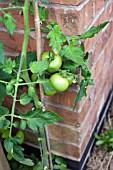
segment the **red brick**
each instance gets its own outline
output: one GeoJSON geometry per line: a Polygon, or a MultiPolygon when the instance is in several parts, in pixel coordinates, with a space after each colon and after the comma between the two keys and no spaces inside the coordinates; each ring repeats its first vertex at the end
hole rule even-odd
{"type": "Polygon", "coordinates": [[[73,160],[78,159],[80,156],[80,151],[78,146],[77,148],[77,146],[72,144],[66,143],[65,142],[54,139],[50,139],[51,151],[57,155],[61,155],[66,158],[67,158],[67,157],[72,159],[73,156],[73,160]]]}
{"type": "MultiPolygon", "coordinates": [[[[10,10],[8,11],[7,10],[7,14],[9,12],[12,13],[12,17],[16,20],[16,28],[20,29],[24,29],[24,25],[23,16],[22,14],[19,14],[19,10],[10,10]]],[[[31,28],[34,28],[35,27],[34,22],[34,16],[30,14],[30,11],[29,14],[29,24],[31,28]]],[[[8,7],[8,5],[4,5],[0,4],[1,9],[3,6],[3,8],[8,7]]],[[[3,16],[2,12],[1,14],[0,12],[0,16],[3,16]]],[[[0,26],[3,26],[2,22],[1,24],[0,22],[0,26]]]]}
{"type": "Polygon", "coordinates": [[[98,76],[103,66],[104,62],[104,54],[103,54],[101,55],[100,55],[98,59],[92,68],[91,72],[92,70],[92,78],[95,80],[98,76]]]}
{"type": "Polygon", "coordinates": [[[75,90],[76,91],[72,90],[70,89],[72,88],[68,88],[68,90],[65,90],[67,91],[61,93],[57,93],[53,96],[46,96],[45,99],[47,101],[55,102],[56,103],[61,104],[72,107],[73,109],[74,104],[74,100],[77,94],[77,91],[75,90]]]}
{"type": "Polygon", "coordinates": [[[92,19],[92,1],[89,1],[82,9],[78,11],[74,9],[72,10],[66,10],[59,8],[48,8],[49,12],[49,21],[56,21],[60,26],[63,33],[63,34],[70,35],[77,35],[83,32],[86,27],[88,26],[92,19]]]}
{"type": "Polygon", "coordinates": [[[62,105],[58,107],[59,106],[48,104],[47,103],[46,108],[47,110],[51,110],[60,115],[60,116],[64,119],[59,122],[61,123],[73,126],[73,127],[77,127],[80,126],[80,122],[79,124],[80,120],[79,121],[80,118],[80,114],[79,114],[75,112],[71,110],[73,109],[69,110],[68,111],[68,107],[66,110],[66,106],[64,109],[62,106],[62,105]]]}
{"type": "MultiPolygon", "coordinates": [[[[22,49],[23,38],[23,34],[20,34],[22,33],[16,31],[13,36],[9,35],[9,34],[8,32],[4,30],[0,30],[0,39],[3,43],[5,51],[11,52],[15,52],[20,53],[22,49]]],[[[34,39],[30,37],[29,36],[29,41],[27,51],[35,51],[36,49],[36,44],[34,39]]]]}
{"type": "Polygon", "coordinates": [[[84,1],[82,0],[75,0],[77,1],[73,0],[68,1],[70,0],[49,0],[49,3],[58,4],[71,5],[78,5],[84,1]]]}
{"type": "Polygon", "coordinates": [[[105,11],[105,16],[107,21],[111,20],[109,19],[112,18],[113,8],[113,4],[112,0],[110,1],[108,1],[107,4],[105,11]]]}
{"type": "Polygon", "coordinates": [[[80,134],[79,130],[76,130],[72,127],[67,127],[64,125],[65,126],[60,126],[60,123],[59,125],[57,124],[52,124],[54,125],[49,125],[49,134],[50,138],[58,139],[60,141],[69,142],[79,144],[80,142],[80,134]]]}
{"type": "Polygon", "coordinates": [[[93,4],[94,14],[95,15],[98,11],[104,4],[104,0],[93,0],[93,4]]]}

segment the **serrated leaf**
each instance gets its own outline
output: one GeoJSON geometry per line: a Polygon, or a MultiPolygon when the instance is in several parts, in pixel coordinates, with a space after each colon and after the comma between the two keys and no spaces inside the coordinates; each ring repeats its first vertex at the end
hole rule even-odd
{"type": "Polygon", "coordinates": [[[20,102],[23,106],[24,105],[28,104],[31,100],[32,98],[27,94],[25,93],[21,95],[20,98],[20,102]]]}
{"type": "Polygon", "coordinates": [[[31,62],[29,66],[30,66],[30,69],[32,73],[37,73],[42,72],[46,70],[47,70],[48,66],[49,66],[49,62],[47,61],[33,61],[35,62],[31,62]]]}
{"type": "Polygon", "coordinates": [[[11,13],[6,13],[4,14],[4,18],[3,22],[6,28],[11,35],[13,35],[16,25],[15,22],[16,24],[16,20],[15,20],[12,18],[11,13]]]}
{"type": "Polygon", "coordinates": [[[63,42],[66,42],[66,37],[61,33],[60,26],[58,25],[54,25],[54,26],[50,31],[47,36],[48,39],[50,39],[50,43],[49,44],[52,48],[53,50],[57,50],[59,52],[61,50],[61,46],[63,42]]]}
{"type": "Polygon", "coordinates": [[[19,139],[19,143],[22,144],[24,140],[24,135],[23,131],[19,131],[17,132],[15,137],[18,137],[19,139]]]}
{"type": "Polygon", "coordinates": [[[9,74],[0,69],[0,79],[4,81],[10,81],[12,76],[9,74]]]}
{"type": "Polygon", "coordinates": [[[35,91],[34,87],[30,86],[28,89],[28,95],[31,97],[33,97],[35,93],[35,91]]]}
{"type": "Polygon", "coordinates": [[[0,64],[4,64],[4,54],[3,45],[1,41],[0,42],[0,64]]]}
{"type": "Polygon", "coordinates": [[[80,39],[92,38],[94,35],[99,33],[99,31],[100,31],[110,22],[105,22],[101,24],[96,27],[95,26],[91,27],[88,31],[83,34],[80,35],[79,38],[80,39]]]}
{"type": "Polygon", "coordinates": [[[21,120],[20,123],[20,128],[23,130],[25,130],[26,126],[26,121],[25,120],[21,120]]]}
{"type": "Polygon", "coordinates": [[[57,114],[54,112],[48,110],[44,111],[46,112],[40,113],[40,115],[38,115],[39,123],[40,121],[40,126],[43,126],[48,124],[52,124],[60,120],[62,120],[62,117],[61,117],[57,114]]]}
{"type": "Polygon", "coordinates": [[[0,129],[5,128],[3,129],[7,129],[9,127],[10,123],[10,121],[5,118],[0,118],[0,129]]]}
{"type": "Polygon", "coordinates": [[[5,58],[4,63],[3,65],[0,65],[0,68],[5,72],[9,74],[11,74],[13,69],[15,66],[15,61],[12,61],[11,58],[7,58],[9,59],[5,58]]]}
{"type": "Polygon", "coordinates": [[[5,139],[4,142],[4,146],[7,152],[10,152],[13,148],[13,144],[15,143],[12,142],[12,138],[8,137],[10,138],[5,139]]]}
{"type": "Polygon", "coordinates": [[[13,158],[18,161],[19,161],[19,162],[24,160],[24,155],[22,151],[24,150],[22,147],[16,144],[14,145],[13,146],[13,158]]]}
{"type": "Polygon", "coordinates": [[[64,56],[68,59],[69,59],[78,65],[81,66],[85,65],[85,62],[84,62],[82,57],[85,55],[83,51],[78,47],[74,46],[71,44],[69,45],[64,45],[62,49],[61,50],[60,55],[63,56],[64,56]]]}
{"type": "Polygon", "coordinates": [[[40,20],[41,22],[45,22],[47,18],[48,14],[48,10],[47,10],[43,7],[42,6],[38,6],[39,14],[40,20]]]}
{"type": "Polygon", "coordinates": [[[51,111],[47,111],[43,112],[42,111],[39,107],[39,109],[32,110],[27,112],[26,114],[21,117],[25,119],[26,119],[28,125],[31,129],[36,131],[37,129],[37,127],[42,127],[48,124],[51,124],[57,121],[62,120],[62,118],[58,115],[55,113],[51,111]]]}
{"type": "Polygon", "coordinates": [[[38,127],[37,129],[38,126],[37,125],[36,119],[32,118],[31,120],[27,120],[28,127],[33,130],[36,131],[37,131],[38,127]]]}
{"type": "Polygon", "coordinates": [[[7,115],[9,115],[9,111],[6,107],[2,106],[0,106],[0,117],[4,116],[5,117],[7,115]]]}
{"type": "Polygon", "coordinates": [[[4,139],[9,137],[9,131],[10,133],[9,129],[5,129],[3,133],[2,134],[2,138],[4,138],[4,139]]]}
{"type": "Polygon", "coordinates": [[[44,90],[44,91],[49,92],[50,91],[51,92],[55,92],[56,91],[51,84],[49,80],[43,82],[44,90]]]}
{"type": "Polygon", "coordinates": [[[75,63],[72,61],[70,61],[66,60],[65,62],[64,60],[63,67],[62,67],[65,71],[65,69],[71,71],[69,72],[73,73],[77,70],[76,69],[79,65],[75,63]]]}
{"type": "Polygon", "coordinates": [[[76,106],[76,103],[81,101],[82,97],[86,96],[86,85],[85,80],[82,80],[80,84],[80,88],[76,98],[74,101],[74,110],[76,106]]]}
{"type": "MultiPolygon", "coordinates": [[[[27,69],[29,69],[29,65],[31,61],[32,62],[37,60],[37,56],[36,52],[27,52],[26,57],[26,63],[27,69]]],[[[15,61],[16,65],[14,69],[18,71],[19,66],[20,62],[21,55],[17,55],[19,56],[15,57],[15,61]]]]}

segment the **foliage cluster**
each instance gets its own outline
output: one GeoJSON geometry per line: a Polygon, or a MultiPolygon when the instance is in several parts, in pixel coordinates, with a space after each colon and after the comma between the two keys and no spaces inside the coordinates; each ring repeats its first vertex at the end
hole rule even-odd
{"type": "MultiPolygon", "coordinates": [[[[0,40],[0,97],[0,123],[1,135],[4,140],[4,146],[7,152],[7,157],[10,161],[13,158],[21,163],[25,164],[29,166],[33,166],[34,164],[32,160],[24,157],[23,150],[24,150],[21,146],[24,139],[23,131],[28,127],[34,131],[37,132],[38,129],[42,128],[46,125],[53,123],[62,119],[60,116],[53,112],[48,110],[43,110],[43,103],[40,102],[39,96],[37,96],[36,87],[37,84],[42,84],[45,91],[54,89],[50,81],[50,77],[56,73],[58,73],[62,78],[66,78],[66,80],[68,76],[73,76],[72,82],[75,83],[76,81],[80,88],[77,96],[74,102],[74,108],[76,107],[76,103],[80,101],[84,95],[86,97],[86,90],[88,85],[93,85],[93,81],[91,78],[91,73],[88,67],[88,51],[86,54],[85,52],[83,40],[87,38],[92,38],[96,34],[108,24],[108,22],[103,23],[96,27],[94,26],[90,28],[87,32],[77,36],[73,36],[67,37],[62,34],[60,27],[57,23],[51,22],[46,26],[47,38],[49,41],[49,45],[53,54],[54,54],[51,59],[50,55],[48,60],[40,61],[36,61],[36,53],[26,53],[27,46],[29,33],[31,30],[28,23],[28,7],[32,15],[34,14],[33,4],[27,0],[25,0],[24,5],[15,7],[16,9],[20,9],[24,16],[25,30],[23,45],[22,49],[22,53],[13,60],[10,58],[5,57],[3,44],[0,40]],[[62,60],[62,66],[51,73],[47,70],[55,56],[60,56],[62,60]],[[18,111],[16,113],[16,105],[18,101],[21,105],[25,105],[33,101],[34,105],[33,109],[30,110],[25,113],[18,111]],[[12,109],[11,111],[6,107],[3,106],[4,96],[9,96],[13,99],[12,105],[12,109]],[[27,92],[25,92],[18,97],[18,90],[25,86],[27,87],[27,92]],[[14,128],[18,128],[19,132],[14,136],[12,132],[14,128]],[[75,74],[78,69],[81,70],[81,79],[79,78],[79,74],[75,75],[75,74]]],[[[2,22],[5,26],[10,35],[12,36],[16,27],[16,22],[13,18],[11,13],[5,11],[8,9],[14,9],[14,5],[10,4],[9,8],[5,9],[0,7],[0,12],[3,12],[3,17],[0,17],[0,22],[2,22]]],[[[48,15],[48,11],[43,7],[39,6],[38,10],[39,10],[40,21],[47,23],[46,19],[48,15]]],[[[13,4],[20,5],[19,1],[13,0],[13,4]]],[[[59,163],[57,162],[61,160],[55,159],[57,164],[55,168],[58,169],[59,163]]],[[[41,29],[44,30],[41,23],[41,29]]],[[[47,2],[46,0],[44,1],[42,2],[47,2]]]]}

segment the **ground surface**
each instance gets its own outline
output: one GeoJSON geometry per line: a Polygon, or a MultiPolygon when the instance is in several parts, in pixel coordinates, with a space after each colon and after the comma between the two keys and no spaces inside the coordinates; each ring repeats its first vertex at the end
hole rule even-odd
{"type": "MultiPolygon", "coordinates": [[[[87,170],[113,170],[113,151],[108,153],[109,152],[107,152],[101,147],[94,146],[94,148],[91,156],[88,162],[87,166],[87,170]]],[[[112,102],[109,108],[108,113],[109,111],[109,116],[108,120],[105,124],[102,130],[102,132],[103,132],[109,128],[109,126],[110,124],[113,128],[113,102],[112,102]]]]}

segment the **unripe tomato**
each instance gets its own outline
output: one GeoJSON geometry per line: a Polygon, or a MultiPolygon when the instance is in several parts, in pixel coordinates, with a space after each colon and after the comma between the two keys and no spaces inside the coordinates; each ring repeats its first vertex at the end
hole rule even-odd
{"type": "Polygon", "coordinates": [[[57,91],[55,90],[53,91],[48,89],[49,90],[45,89],[47,90],[44,90],[45,95],[50,96],[54,96],[52,95],[56,94],[57,91]]]}
{"type": "Polygon", "coordinates": [[[62,77],[59,73],[57,73],[53,74],[50,78],[50,82],[52,86],[57,90],[55,91],[62,92],[64,91],[68,88],[69,84],[69,83],[67,79],[62,77]]]}
{"type": "Polygon", "coordinates": [[[48,67],[48,72],[51,73],[57,72],[58,70],[62,65],[62,58],[58,55],[53,54],[55,53],[49,52],[44,52],[42,55],[42,61],[47,60],[49,61],[50,59],[50,63],[48,67]]]}
{"type": "Polygon", "coordinates": [[[49,80],[48,78],[47,81],[43,83],[44,91],[45,95],[50,96],[54,95],[57,91],[54,89],[49,80]]]}

